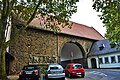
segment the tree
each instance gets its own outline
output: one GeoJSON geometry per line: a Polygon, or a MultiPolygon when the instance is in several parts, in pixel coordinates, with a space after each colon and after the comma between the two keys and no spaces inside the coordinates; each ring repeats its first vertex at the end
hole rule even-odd
{"type": "Polygon", "coordinates": [[[99,16],[101,20],[102,20],[105,25],[104,26],[106,27],[107,31],[105,35],[111,42],[120,42],[120,0],[93,0],[94,2],[93,7],[97,12],[101,12],[103,14],[99,15],[99,16]]]}
{"type": "Polygon", "coordinates": [[[9,20],[10,20],[12,27],[12,31],[14,31],[19,34],[22,31],[28,27],[30,22],[36,17],[37,17],[39,13],[41,17],[45,17],[46,22],[45,23],[44,27],[47,28],[48,28],[56,32],[60,29],[59,28],[54,26],[60,25],[62,26],[69,25],[68,22],[71,15],[77,11],[76,2],[79,0],[0,0],[0,80],[6,80],[5,60],[5,57],[6,49],[9,45],[12,40],[14,40],[15,37],[17,37],[17,35],[13,36],[10,40],[6,41],[6,38],[5,33],[7,32],[9,23],[8,19],[9,20]],[[17,29],[16,25],[19,25],[20,27],[21,28],[17,29]]]}

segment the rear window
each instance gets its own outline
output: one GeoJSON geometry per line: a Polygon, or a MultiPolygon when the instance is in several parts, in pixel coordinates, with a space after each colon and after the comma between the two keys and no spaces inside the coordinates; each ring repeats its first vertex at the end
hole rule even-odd
{"type": "Polygon", "coordinates": [[[38,69],[38,67],[36,66],[26,66],[22,69],[27,70],[31,70],[38,69]]]}
{"type": "Polygon", "coordinates": [[[60,69],[57,67],[50,67],[50,69],[60,69]]]}
{"type": "Polygon", "coordinates": [[[49,69],[52,70],[59,69],[63,69],[62,66],[56,65],[53,65],[49,66],[49,69]]]}
{"type": "Polygon", "coordinates": [[[80,68],[82,68],[82,65],[78,64],[76,64],[72,66],[73,69],[80,68]]]}

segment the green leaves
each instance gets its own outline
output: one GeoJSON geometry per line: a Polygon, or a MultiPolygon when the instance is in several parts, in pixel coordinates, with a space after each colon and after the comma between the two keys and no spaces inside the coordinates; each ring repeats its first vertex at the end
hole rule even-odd
{"type": "Polygon", "coordinates": [[[115,41],[120,41],[120,35],[119,37],[120,33],[120,27],[119,29],[120,25],[120,0],[94,0],[93,9],[94,9],[99,12],[102,12],[102,15],[99,16],[101,20],[102,20],[105,25],[104,25],[107,29],[106,37],[112,42],[115,41]]]}
{"type": "MultiPolygon", "coordinates": [[[[71,15],[77,11],[77,9],[76,2],[79,0],[19,0],[15,5],[13,8],[12,13],[13,15],[14,13],[13,17],[15,20],[18,19],[23,21],[27,23],[26,24],[30,23],[35,16],[38,16],[39,13],[42,18],[46,18],[47,17],[47,19],[45,19],[45,21],[44,25],[41,26],[44,26],[46,28],[50,28],[48,29],[55,31],[53,30],[57,31],[59,30],[58,27],[55,26],[63,26],[61,27],[65,26],[64,24],[69,21],[69,20],[71,17],[71,15]],[[35,10],[36,6],[38,6],[37,9],[36,8],[35,10]],[[39,5],[37,4],[40,3],[39,5]],[[34,16],[33,14],[34,12],[34,16]]],[[[16,23],[15,21],[14,24],[16,23]]]]}

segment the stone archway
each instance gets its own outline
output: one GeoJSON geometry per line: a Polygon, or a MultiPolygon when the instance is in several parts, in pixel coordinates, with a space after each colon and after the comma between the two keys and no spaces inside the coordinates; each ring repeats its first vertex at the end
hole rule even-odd
{"type": "Polygon", "coordinates": [[[97,68],[96,59],[94,58],[91,59],[91,64],[92,68],[97,68]]]}
{"type": "Polygon", "coordinates": [[[76,42],[68,42],[64,44],[61,50],[61,54],[60,61],[62,66],[65,67],[68,63],[73,62],[80,63],[84,65],[84,60],[83,62],[84,58],[83,60],[84,56],[84,52],[85,53],[82,46],[78,43],[76,42]]]}

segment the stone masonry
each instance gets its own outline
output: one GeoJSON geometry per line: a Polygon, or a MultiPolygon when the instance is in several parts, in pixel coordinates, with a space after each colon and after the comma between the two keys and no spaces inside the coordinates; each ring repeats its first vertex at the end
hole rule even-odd
{"type": "Polygon", "coordinates": [[[70,41],[74,41],[80,44],[84,51],[84,54],[83,55],[86,60],[87,56],[87,55],[90,49],[92,44],[94,41],[89,39],[78,37],[70,35],[64,34],[54,34],[53,32],[44,30],[31,28],[27,28],[23,33],[21,33],[19,37],[11,44],[10,49],[10,54],[12,54],[13,55],[15,59],[14,60],[10,62],[9,70],[9,74],[15,74],[19,73],[20,69],[22,69],[23,66],[31,63],[45,65],[45,64],[54,63],[58,63],[60,62],[60,58],[61,50],[65,43],[69,42],[70,41]]]}

